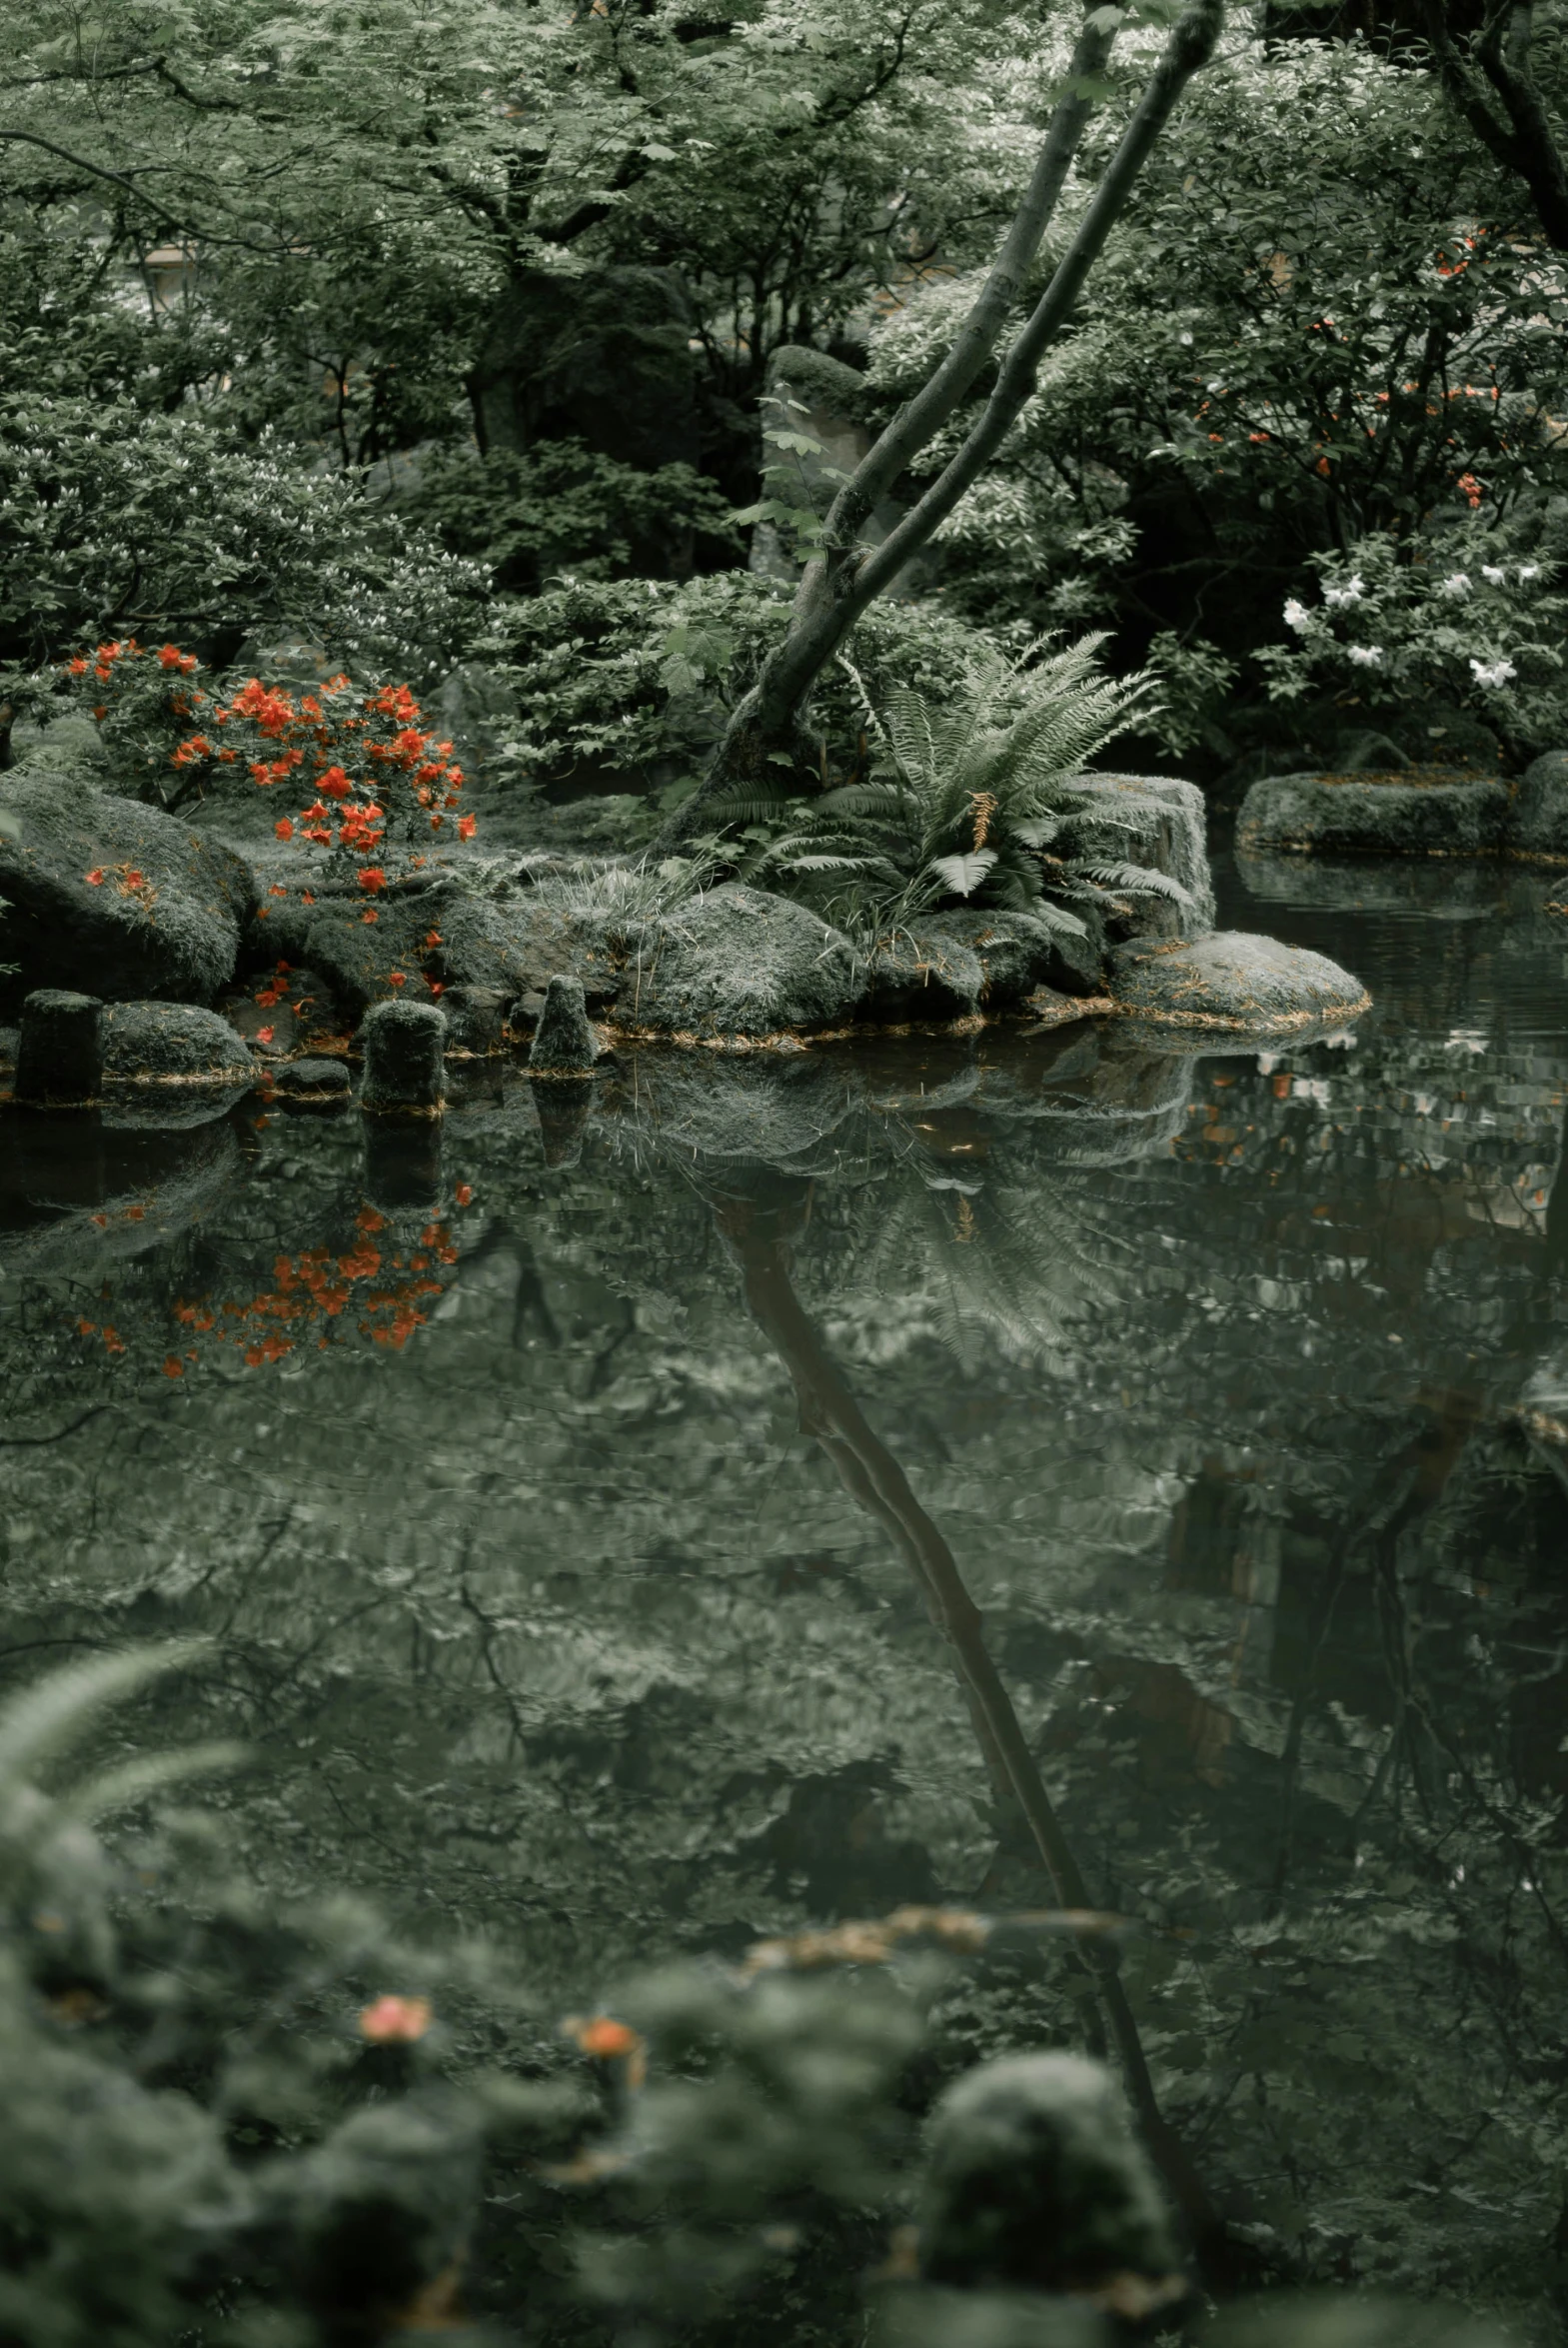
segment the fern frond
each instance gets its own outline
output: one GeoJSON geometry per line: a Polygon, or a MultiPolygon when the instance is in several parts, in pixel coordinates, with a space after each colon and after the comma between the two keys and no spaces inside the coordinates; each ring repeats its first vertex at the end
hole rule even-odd
{"type": "Polygon", "coordinates": [[[1184,885],[1171,876],[1152,868],[1129,863],[1099,862],[1088,860],[1073,860],[1064,868],[1071,878],[1089,880],[1102,888],[1135,894],[1159,896],[1187,911],[1196,911],[1195,901],[1184,885]]]}
{"type": "Polygon", "coordinates": [[[197,1637],[151,1646],[144,1645],[70,1665],[14,1696],[0,1710],[0,1784],[29,1777],[44,1763],[85,1736],[105,1709],[130,1697],[159,1676],[186,1666],[208,1651],[210,1642],[197,1637]]]}

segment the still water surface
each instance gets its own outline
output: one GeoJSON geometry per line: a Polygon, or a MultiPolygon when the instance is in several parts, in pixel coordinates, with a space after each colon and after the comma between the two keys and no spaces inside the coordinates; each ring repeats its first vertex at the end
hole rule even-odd
{"type": "MultiPolygon", "coordinates": [[[[8,1126],[0,1206],[0,1661],[18,1677],[82,1645],[200,1629],[215,1657],[136,1723],[148,1742],[237,1729],[257,1764],[224,1793],[237,1852],[272,1881],[359,1883],[408,1919],[503,1932],[563,2010],[671,1950],[737,1950],[759,1934],[938,1897],[1005,1911],[1052,1895],[976,1705],[973,1672],[930,1618],[971,1596],[998,1679],[1096,1900],[1141,1919],[1126,1975],[1161,2096],[1227,2201],[1323,2277],[1379,2276],[1541,2310],[1568,2258],[1568,1878],[1558,1813],[1568,1784],[1568,917],[1543,910],[1568,887],[1492,869],[1283,863],[1225,873],[1222,920],[1322,948],[1366,980],[1376,1012],[1328,1044],[1187,1056],[1092,1028],[822,1049],[784,1065],[644,1055],[596,1082],[594,1102],[474,1063],[446,1122],[439,1162],[255,1100],[184,1133],[8,1126]]],[[[1041,1989],[1037,2031],[1058,2035],[1071,2010],[1041,1989]]]]}

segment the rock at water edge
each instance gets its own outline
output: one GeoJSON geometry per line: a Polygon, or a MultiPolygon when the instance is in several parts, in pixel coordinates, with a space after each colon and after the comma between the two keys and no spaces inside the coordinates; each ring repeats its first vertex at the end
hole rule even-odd
{"type": "Polygon", "coordinates": [[[242,1036],[218,1015],[192,1005],[149,1002],[112,1004],[103,1011],[101,1024],[105,1076],[122,1084],[227,1087],[252,1083],[258,1067],[242,1036]]]}
{"type": "Polygon", "coordinates": [[[1463,856],[1493,853],[1503,846],[1511,809],[1510,791],[1498,782],[1473,781],[1428,785],[1297,774],[1260,780],[1250,787],[1237,820],[1235,843],[1240,852],[1271,848],[1324,853],[1463,856]]]}
{"type": "Polygon", "coordinates": [[[600,1052],[599,1041],[588,1018],[582,981],[559,973],[549,980],[530,1052],[529,1072],[536,1077],[582,1077],[592,1072],[600,1052]]]}
{"type": "Polygon", "coordinates": [[[633,946],[617,1006],[617,1020],[637,1030],[705,1039],[758,1038],[789,1031],[808,1033],[834,1028],[853,1015],[866,983],[864,966],[848,940],[800,904],[738,884],[727,884],[646,925],[633,946]]]}
{"type": "Polygon", "coordinates": [[[1359,981],[1323,956],[1267,938],[1244,933],[1216,933],[1193,943],[1152,949],[1124,948],[1113,958],[1111,992],[1119,1010],[1161,1025],[1268,1035],[1359,1016],[1371,1000],[1359,981]]]}
{"type": "Polygon", "coordinates": [[[445,1099],[444,1062],[446,1023],[436,1006],[394,1002],[377,1003],[366,1013],[361,1032],[365,1069],[361,1092],[361,1109],[371,1113],[433,1118],[441,1114],[445,1099]]]}
{"type": "Polygon", "coordinates": [[[5,960],[19,964],[19,976],[2,984],[10,1001],[40,988],[90,992],[107,1001],[167,1000],[206,1003],[231,979],[255,889],[248,867],[187,824],[132,800],[114,797],[64,773],[23,767],[0,777],[0,808],[14,823],[0,831],[0,898],[5,899],[5,960]]]}
{"type": "Polygon", "coordinates": [[[59,990],[37,990],[23,1004],[13,1091],[16,1101],[39,1107],[87,1107],[99,1099],[103,1073],[101,1022],[102,1004],[97,997],[59,990]]]}

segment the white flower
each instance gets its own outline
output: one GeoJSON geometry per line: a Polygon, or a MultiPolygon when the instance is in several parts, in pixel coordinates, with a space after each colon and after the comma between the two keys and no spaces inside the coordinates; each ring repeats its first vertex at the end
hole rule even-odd
{"type": "Polygon", "coordinates": [[[1493,689],[1501,687],[1517,674],[1514,664],[1504,657],[1489,665],[1471,656],[1469,663],[1475,682],[1484,688],[1493,689]]]}
{"type": "Polygon", "coordinates": [[[1283,606],[1283,617],[1286,625],[1295,631],[1300,632],[1308,626],[1310,617],[1306,608],[1298,599],[1288,598],[1283,606]]]}
{"type": "Polygon", "coordinates": [[[1482,577],[1494,585],[1500,585],[1506,582],[1506,570],[1503,566],[1482,565],[1482,577]]]}
{"type": "Polygon", "coordinates": [[[1324,590],[1324,603],[1331,609],[1341,609],[1360,601],[1364,593],[1364,582],[1358,575],[1353,577],[1341,587],[1329,587],[1324,590]]]}
{"type": "Polygon", "coordinates": [[[1382,657],[1381,648],[1353,645],[1348,648],[1348,657],[1353,664],[1366,667],[1380,664],[1382,657]]]}
{"type": "Polygon", "coordinates": [[[1521,583],[1533,579],[1539,575],[1540,566],[1533,564],[1519,566],[1518,577],[1521,583]]]}
{"type": "Polygon", "coordinates": [[[1440,583],[1438,592],[1451,597],[1460,597],[1468,595],[1471,591],[1471,582],[1467,574],[1459,572],[1446,576],[1440,583]]]}

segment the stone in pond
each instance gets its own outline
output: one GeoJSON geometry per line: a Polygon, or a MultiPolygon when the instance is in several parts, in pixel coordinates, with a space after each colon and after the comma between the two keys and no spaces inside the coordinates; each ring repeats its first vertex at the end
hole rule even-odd
{"type": "Polygon", "coordinates": [[[286,1064],[276,1072],[275,1087],[280,1096],[292,1105],[331,1108],[346,1106],[351,1094],[350,1074],[342,1061],[326,1058],[303,1058],[286,1064]]]}
{"type": "Polygon", "coordinates": [[[1047,917],[1027,911],[956,909],[930,917],[922,934],[962,945],[977,958],[981,973],[980,1003],[990,1010],[1025,1000],[1036,988],[1049,987],[1076,996],[1095,992],[1103,985],[1104,934],[1098,913],[1086,906],[1071,909],[1072,918],[1082,925],[1082,936],[1064,926],[1057,928],[1047,917]]]}
{"type": "Polygon", "coordinates": [[[1121,949],[1113,959],[1111,991],[1119,1009],[1153,1025],[1269,1035],[1349,1019],[1365,1011],[1370,999],[1359,981],[1323,956],[1263,936],[1219,932],[1194,942],[1146,949],[1134,946],[1121,949]]]}
{"type": "Polygon", "coordinates": [[[444,1057],[447,1024],[436,1006],[391,1001],[374,1004],[367,1013],[360,1033],[366,1068],[361,1090],[361,1109],[374,1114],[406,1115],[430,1118],[440,1115],[444,1101],[444,1057]]]}
{"type": "Polygon", "coordinates": [[[1509,847],[1514,854],[1544,860],[1568,862],[1568,751],[1553,751],[1538,757],[1526,770],[1518,786],[1509,832],[1509,847]]]}
{"type": "Polygon", "coordinates": [[[23,767],[0,777],[0,811],[12,820],[0,829],[0,897],[6,901],[4,960],[18,964],[18,975],[0,985],[12,1002],[39,988],[87,990],[108,1001],[166,1000],[208,1002],[234,973],[241,932],[253,899],[252,875],[238,857],[203,838],[191,825],[134,801],[110,795],[64,773],[23,767]]]}
{"type": "Polygon", "coordinates": [[[582,1078],[591,1072],[600,1054],[599,1042],[587,1013],[582,982],[574,977],[559,974],[550,978],[532,1044],[528,1065],[531,1076],[550,1078],[582,1078]]]}
{"type": "Polygon", "coordinates": [[[1176,2250],[1156,2178],[1128,2123],[1116,2086],[1102,2066],[1071,2053],[1041,2053],[998,2059],[972,2069],[941,2095],[932,2116],[920,2225],[920,2270],[929,2281],[973,2289],[1020,2288],[1046,2292],[1089,2290],[1119,2276],[1168,2277],[1178,2268],[1176,2250]]]}
{"type": "Polygon", "coordinates": [[[122,1084],[226,1088],[254,1081],[258,1066],[243,1038],[217,1014],[191,1005],[151,1002],[110,1004],[101,1015],[105,1076],[122,1084]]]}
{"type": "Polygon", "coordinates": [[[463,986],[448,987],[441,999],[440,1008],[447,1025],[447,1052],[462,1057],[492,1057],[505,1051],[508,1016],[514,998],[508,990],[463,986]]]}
{"type": "Polygon", "coordinates": [[[1236,824],[1236,847],[1243,852],[1269,848],[1326,853],[1462,856],[1493,853],[1503,846],[1511,809],[1508,787],[1493,781],[1416,782],[1306,773],[1262,779],[1249,788],[1236,824]]]}
{"type": "Polygon", "coordinates": [[[84,1107],[98,1101],[103,1076],[101,1024],[102,1005],[97,997],[59,990],[35,990],[23,1004],[14,1085],[16,1101],[43,1108],[84,1107]]]}
{"type": "Polygon", "coordinates": [[[864,966],[847,939],[800,904],[739,884],[727,884],[654,921],[640,932],[624,976],[615,1017],[627,1026],[652,1033],[708,1039],[755,1038],[789,1031],[808,1033],[838,1027],[852,1016],[864,988],[864,966]]]}

